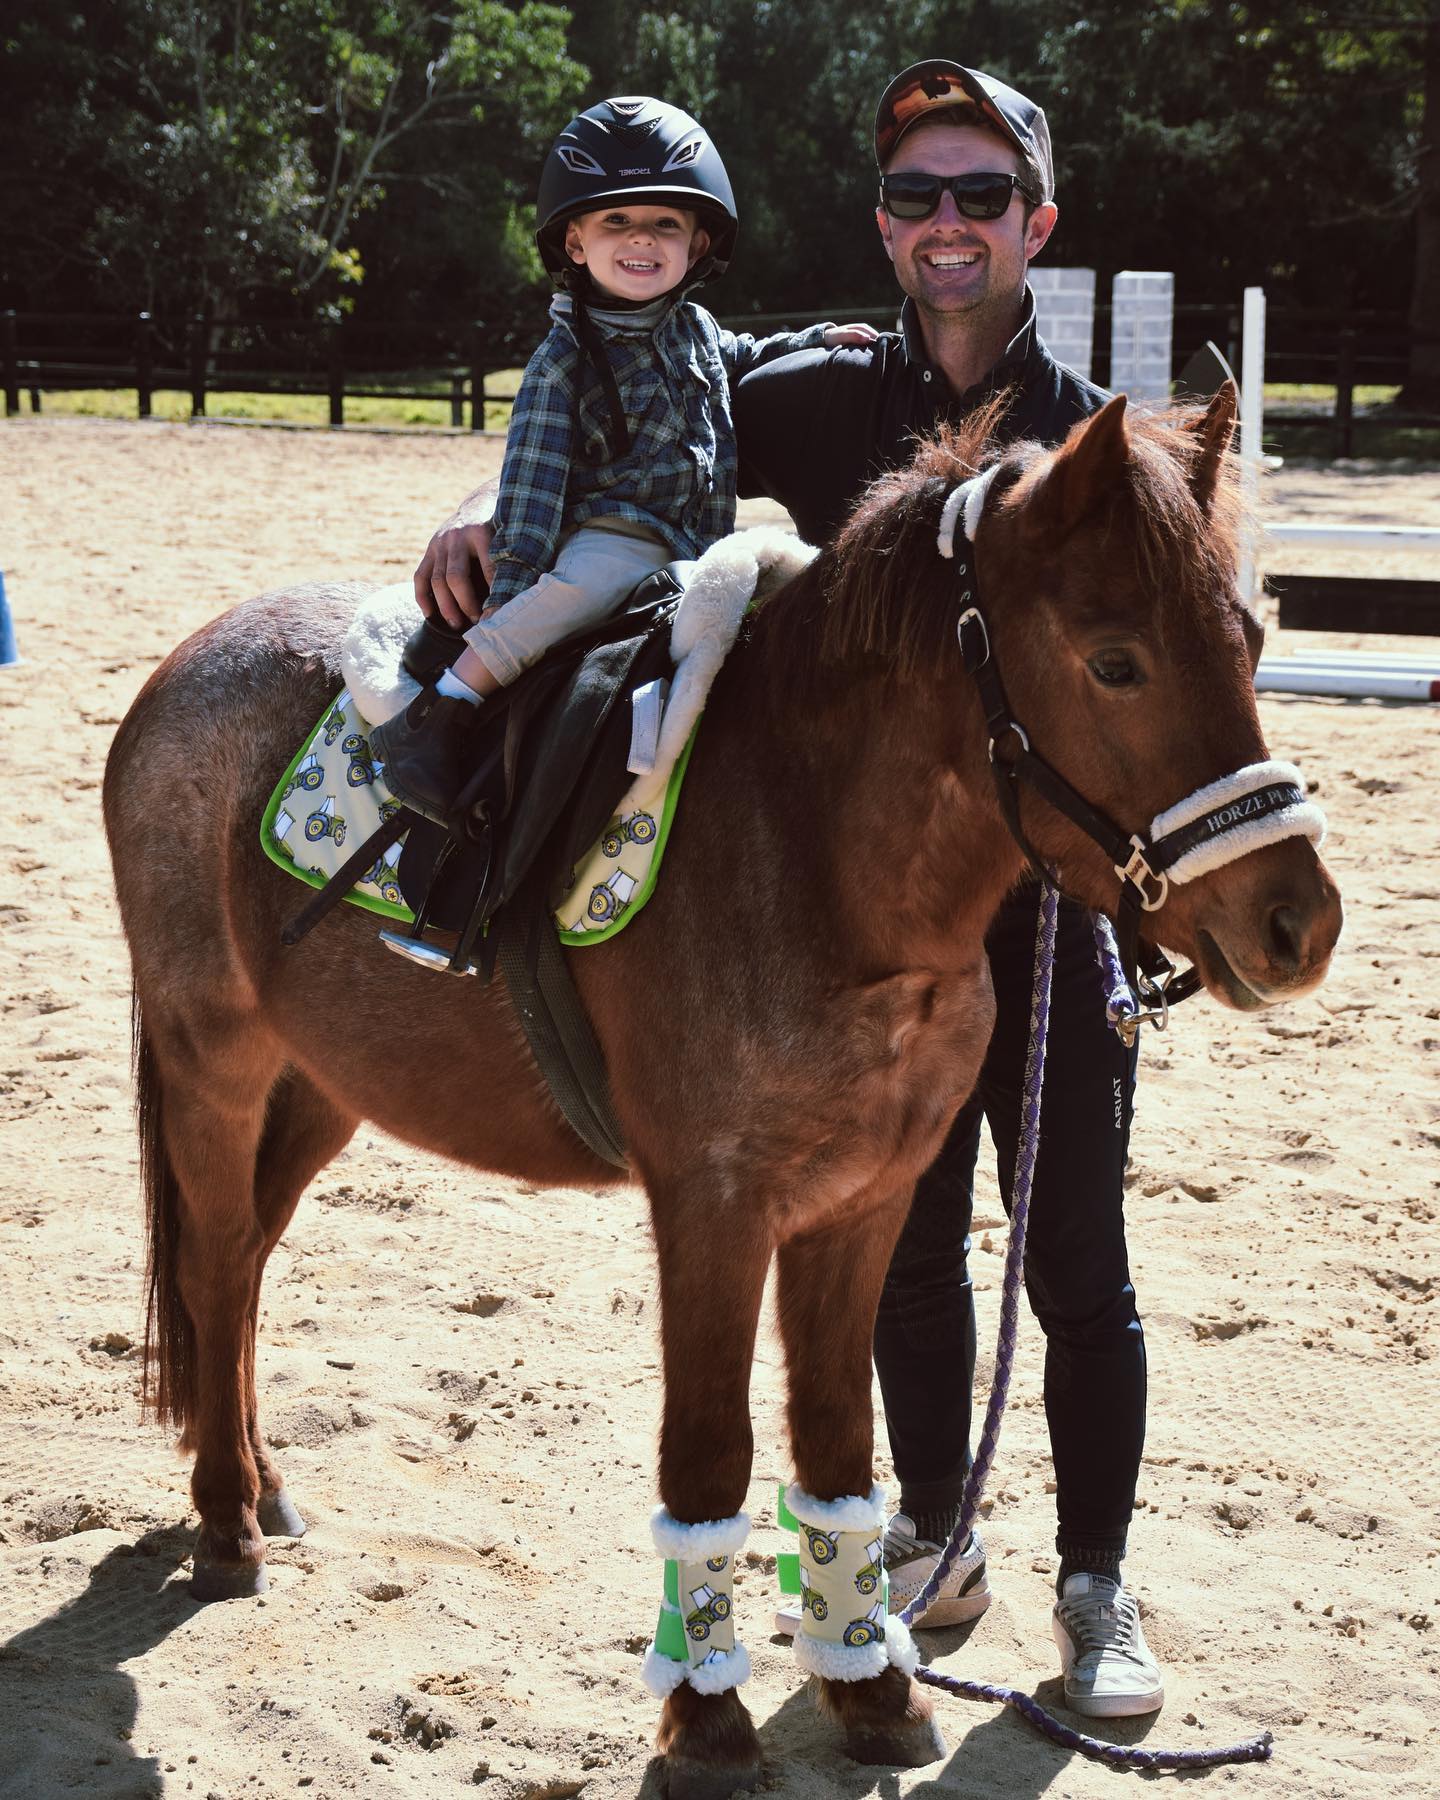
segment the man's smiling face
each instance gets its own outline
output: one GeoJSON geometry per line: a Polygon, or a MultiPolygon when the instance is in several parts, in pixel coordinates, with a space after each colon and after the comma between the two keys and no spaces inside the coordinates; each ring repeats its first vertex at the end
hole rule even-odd
{"type": "MultiPolygon", "coordinates": [[[[947,190],[934,214],[919,220],[896,219],[878,207],[876,220],[901,287],[927,315],[975,315],[988,320],[1017,312],[1022,297],[1029,259],[1037,254],[1052,230],[1057,214],[1051,203],[1034,207],[1027,222],[1025,202],[1017,192],[1000,219],[978,220],[964,216],[947,190]]],[[[992,131],[978,126],[955,127],[921,123],[904,137],[887,166],[886,173],[968,174],[986,172],[1023,173],[1017,152],[992,131]]]]}

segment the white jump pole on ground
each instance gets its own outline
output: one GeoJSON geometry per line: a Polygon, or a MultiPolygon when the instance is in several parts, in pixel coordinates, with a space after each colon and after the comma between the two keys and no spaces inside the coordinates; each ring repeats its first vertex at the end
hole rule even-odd
{"type": "Polygon", "coordinates": [[[1256,596],[1257,567],[1256,514],[1262,447],[1265,319],[1265,297],[1263,288],[1253,287],[1244,290],[1240,428],[1241,490],[1245,513],[1238,572],[1240,595],[1248,603],[1256,596]]]}
{"type": "Polygon", "coordinates": [[[1440,701],[1440,653],[1333,651],[1305,649],[1294,654],[1262,657],[1255,678],[1256,691],[1305,695],[1327,695],[1431,702],[1440,701]]]}
{"type": "Polygon", "coordinates": [[[1440,548],[1440,527],[1427,526],[1413,527],[1291,523],[1266,526],[1265,535],[1271,541],[1311,547],[1336,547],[1354,549],[1389,550],[1440,548]]]}
{"type": "Polygon", "coordinates": [[[1269,655],[1262,658],[1262,666],[1364,668],[1440,676],[1440,654],[1324,650],[1307,648],[1288,654],[1269,655]]]}
{"type": "Polygon", "coordinates": [[[1440,701],[1440,676],[1363,667],[1348,670],[1336,666],[1287,668],[1283,666],[1288,659],[1280,658],[1271,663],[1262,662],[1255,675],[1254,685],[1257,692],[1286,693],[1298,695],[1356,697],[1416,701],[1440,701]]]}

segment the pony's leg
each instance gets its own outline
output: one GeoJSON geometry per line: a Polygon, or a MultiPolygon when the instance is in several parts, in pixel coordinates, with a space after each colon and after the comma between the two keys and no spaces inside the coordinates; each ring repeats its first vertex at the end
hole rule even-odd
{"type": "MultiPolygon", "coordinates": [[[[868,1495],[873,1485],[873,1416],[871,1400],[871,1352],[874,1318],[888,1263],[912,1196],[909,1188],[825,1229],[787,1242],[778,1251],[777,1313],[787,1359],[789,1427],[798,1486],[819,1501],[868,1495]]],[[[855,1681],[820,1679],[820,1705],[843,1726],[848,1752],[859,1761],[919,1767],[946,1755],[930,1698],[910,1675],[892,1664],[875,1676],[855,1681]]]]}
{"type": "Polygon", "coordinates": [[[261,1283],[267,1260],[292,1218],[300,1197],[314,1175],[340,1152],[353,1135],[358,1120],[335,1105],[298,1070],[290,1066],[283,1073],[269,1095],[264,1133],[257,1156],[254,1189],[255,1212],[263,1237],[253,1284],[246,1348],[247,1434],[261,1484],[256,1517],[264,1536],[302,1536],[306,1524],[285,1490],[283,1479],[265,1443],[259,1422],[255,1369],[256,1339],[261,1283]]]}
{"type": "MultiPolygon", "coordinates": [[[[755,1337],[771,1246],[759,1219],[738,1222],[724,1206],[709,1207],[693,1189],[668,1198],[651,1187],[651,1198],[659,1265],[665,1388],[659,1462],[659,1495],[675,1521],[690,1523],[731,1518],[743,1509],[754,1450],[748,1398],[755,1337]]],[[[683,1681],[664,1700],[656,1744],[664,1755],[668,1800],[719,1800],[758,1781],[762,1771],[760,1742],[750,1715],[735,1689],[704,1695],[683,1681]]]]}
{"type": "Polygon", "coordinates": [[[253,1595],[266,1588],[263,1539],[256,1515],[261,1483],[249,1436],[250,1328],[264,1239],[254,1202],[257,1155],[265,1126],[267,1097],[281,1061],[268,1035],[253,1016],[221,1003],[182,1022],[147,1013],[146,1030],[162,1093],[160,1115],[163,1148],[178,1201],[173,1250],[174,1281],[191,1333],[181,1444],[196,1453],[190,1489],[202,1522],[194,1554],[193,1593],[206,1600],[253,1595]]]}

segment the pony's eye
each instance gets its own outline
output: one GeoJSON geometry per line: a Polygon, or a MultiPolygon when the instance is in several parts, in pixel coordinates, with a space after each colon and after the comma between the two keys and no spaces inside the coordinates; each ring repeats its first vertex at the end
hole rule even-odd
{"type": "Polygon", "coordinates": [[[1100,684],[1109,687],[1117,687],[1137,684],[1141,678],[1133,658],[1123,650],[1111,649],[1099,652],[1087,661],[1090,672],[1100,684]]]}

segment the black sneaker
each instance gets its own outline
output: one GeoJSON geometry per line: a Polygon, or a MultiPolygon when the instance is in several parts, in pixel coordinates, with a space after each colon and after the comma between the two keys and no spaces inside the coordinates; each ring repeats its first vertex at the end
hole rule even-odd
{"type": "Polygon", "coordinates": [[[432,687],[424,689],[406,708],[369,733],[372,754],[381,765],[380,772],[389,791],[403,806],[439,823],[446,824],[470,769],[466,753],[475,728],[479,709],[475,704],[439,693],[432,687]]]}
{"type": "Polygon", "coordinates": [[[437,614],[422,619],[407,641],[401,659],[403,669],[422,685],[432,684],[444,670],[452,666],[466,646],[462,628],[451,627],[437,614]]]}

